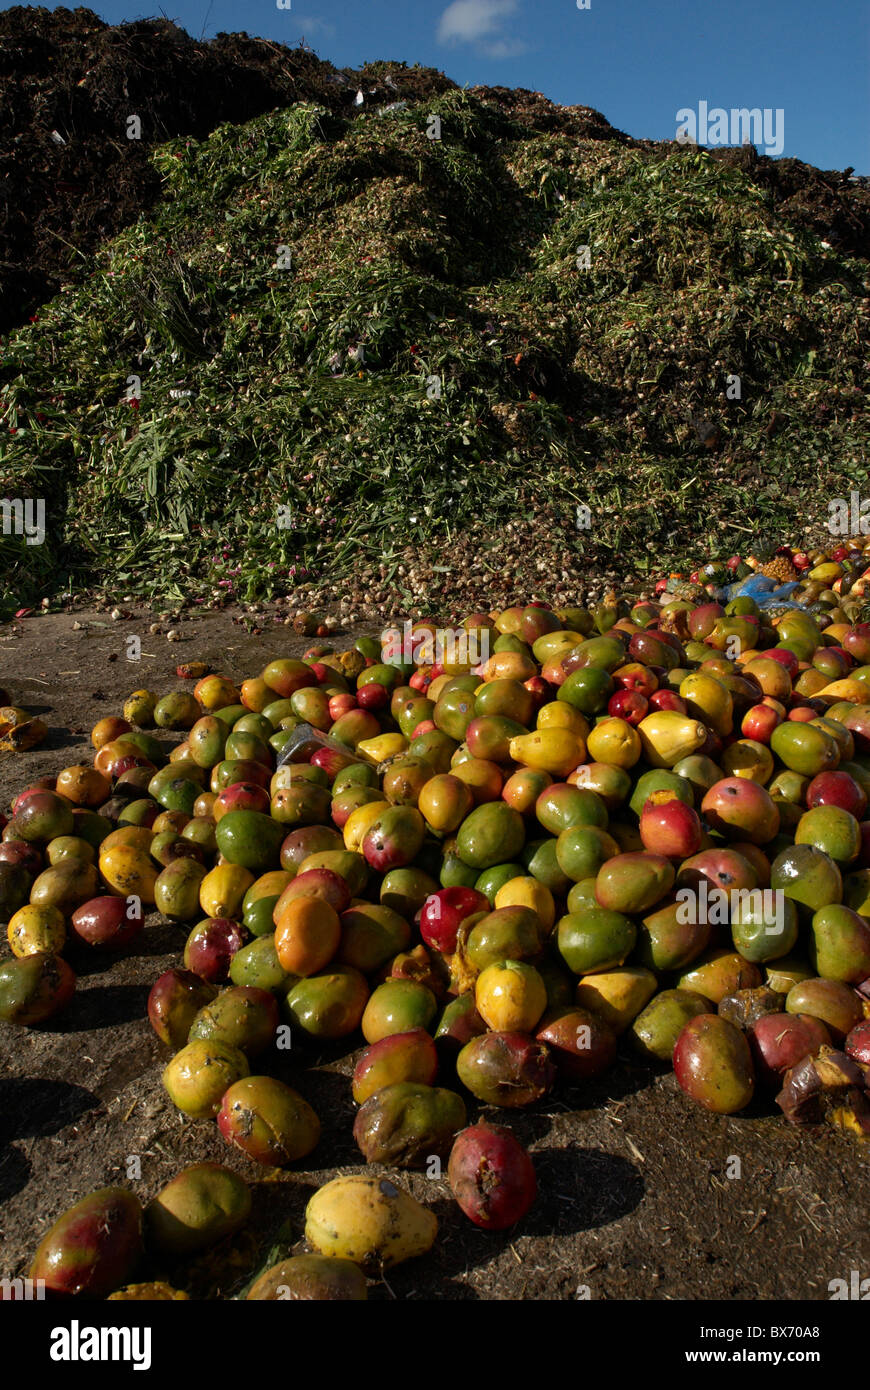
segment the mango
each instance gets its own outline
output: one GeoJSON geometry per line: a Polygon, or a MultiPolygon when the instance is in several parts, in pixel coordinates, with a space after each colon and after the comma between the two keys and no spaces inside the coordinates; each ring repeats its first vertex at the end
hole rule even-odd
{"type": "MultiPolygon", "coordinates": [[[[37,907],[54,907],[67,918],[80,906],[95,895],[98,881],[96,867],[92,864],[76,859],[66,859],[46,869],[34,880],[30,894],[30,903],[37,907]]],[[[150,899],[142,895],[146,900],[153,902],[153,891],[150,899]]]]}
{"type": "Polygon", "coordinates": [[[363,1103],[354,1122],[354,1138],[366,1161],[409,1167],[425,1166],[430,1156],[446,1157],[456,1134],[466,1123],[465,1103],[455,1092],[411,1081],[399,1081],[380,1089],[363,1103]]]}
{"type": "Polygon", "coordinates": [[[492,802],[476,807],[460,826],[456,839],[457,854],[466,865],[481,870],[502,862],[513,860],[518,854],[525,842],[525,828],[522,816],[511,807],[502,802],[492,802]]]}
{"type": "Polygon", "coordinates": [[[42,1239],[36,1251],[29,1273],[30,1279],[43,1281],[47,1296],[103,1298],[127,1281],[133,1273],[143,1254],[142,1223],[142,1207],[138,1197],[126,1189],[110,1187],[91,1193],[62,1214],[42,1239]]]}
{"type": "Polygon", "coordinates": [[[219,1042],[199,1040],[186,1044],[169,1063],[163,1073],[163,1085],[175,1105],[186,1114],[195,1119],[213,1118],[218,1114],[224,1093],[234,1082],[249,1074],[249,1067],[246,1057],[238,1048],[219,1042]]]}
{"type": "Polygon", "coordinates": [[[154,899],[157,910],[174,921],[191,921],[199,914],[201,885],[206,873],[205,866],[190,858],[179,858],[170,862],[159,875],[154,885],[154,899]]]}
{"type": "Polygon", "coordinates": [[[245,893],[255,881],[253,873],[243,866],[236,864],[221,864],[207,873],[200,883],[200,907],[208,918],[239,918],[245,893]]]}
{"type": "Polygon", "coordinates": [[[638,943],[635,958],[638,963],[658,972],[684,969],[706,949],[710,941],[712,929],[708,914],[686,911],[686,903],[678,901],[657,908],[645,916],[638,932],[638,943]]]}
{"type": "Polygon", "coordinates": [[[479,916],[469,930],[463,953],[475,971],[483,971],[489,966],[507,960],[528,960],[537,956],[542,948],[543,932],[539,917],[527,906],[503,907],[479,916]]]}
{"type": "Polygon", "coordinates": [[[640,966],[623,966],[613,970],[585,976],[579,980],[576,991],[576,1001],[578,1005],[602,1018],[617,1035],[623,1033],[646,1005],[657,990],[658,982],[652,971],[640,966]]]}
{"type": "Polygon", "coordinates": [[[365,1276],[358,1265],[349,1260],[312,1255],[300,1255],[281,1261],[260,1275],[247,1292],[246,1300],[263,1301],[290,1300],[317,1301],[365,1301],[367,1297],[367,1284],[365,1276]]]}
{"type": "Polygon", "coordinates": [[[633,1022],[630,1031],[630,1038],[635,1048],[643,1057],[668,1063],[672,1062],[675,1045],[684,1027],[699,1014],[708,1014],[712,1012],[712,1002],[697,992],[679,989],[668,989],[659,992],[633,1022]]]}
{"type": "Polygon", "coordinates": [[[34,953],[0,963],[0,1022],[28,1027],[44,1022],[65,1007],[75,991],[76,977],[65,961],[58,955],[50,953],[34,953]]]}
{"type": "Polygon", "coordinates": [[[828,980],[857,985],[870,976],[870,927],[864,917],[844,904],[832,904],[818,909],[812,919],[812,939],[810,943],[810,962],[819,976],[828,980]]]}
{"type": "Polygon", "coordinates": [[[530,733],[521,734],[511,738],[508,750],[510,759],[525,766],[543,771],[555,776],[564,777],[582,763],[586,755],[586,748],[582,738],[567,729],[553,728],[543,728],[530,733]]]}
{"type": "Polygon", "coordinates": [[[280,1081],[268,1076],[250,1076],[233,1083],[224,1094],[217,1117],[218,1128],[226,1141],[238,1148],[255,1161],[272,1167],[283,1167],[311,1153],[319,1141],[321,1128],[319,1118],[306,1100],[294,1090],[280,1081]]]}
{"type": "Polygon", "coordinates": [[[756,988],[762,984],[762,973],[755,963],[747,961],[739,954],[724,947],[717,947],[709,950],[691,964],[691,968],[683,972],[676,982],[678,988],[700,993],[711,1000],[717,1006],[723,998],[741,989],[756,988]]]}
{"type": "Polygon", "coordinates": [[[369,988],[363,975],[354,968],[344,965],[333,965],[329,971],[299,980],[284,998],[283,1010],[290,1023],[299,1027],[303,1033],[319,1038],[340,1039],[356,1031],[360,1024],[369,996],[369,988]]]}
{"type": "Polygon", "coordinates": [[[679,1085],[693,1100],[714,1113],[731,1114],[745,1108],[751,1100],[754,1092],[754,1069],[748,1043],[742,1030],[717,1015],[704,1013],[687,1023],[676,1041],[673,1056],[674,1072],[679,1085]]]}
{"type": "Polygon", "coordinates": [[[607,971],[622,965],[635,947],[637,935],[635,924],[623,914],[600,907],[594,907],[582,911],[569,913],[560,919],[557,928],[557,943],[560,954],[571,971],[578,976],[607,971]]]}
{"type": "Polygon", "coordinates": [[[222,990],[199,1010],[191,1024],[188,1040],[218,1041],[239,1049],[249,1058],[267,1049],[274,1039],[278,1023],[278,1007],[271,992],[249,986],[232,986],[222,990]]]}
{"type": "Polygon", "coordinates": [[[675,875],[674,866],[663,856],[641,851],[618,855],[607,860],[599,869],[596,879],[596,897],[601,907],[629,915],[648,911],[668,893],[673,886],[675,875]]]}
{"type": "Polygon", "coordinates": [[[542,1098],[552,1088],[556,1073],[546,1045],[533,1040],[524,1032],[490,1032],[471,1039],[461,1050],[456,1060],[457,1073],[461,1082],[482,1103],[512,1108],[527,1106],[542,1098]]]}
{"type": "Polygon", "coordinates": [[[428,1251],[434,1242],[439,1227],[435,1215],[389,1179],[350,1175],[334,1179],[316,1192],[306,1207],[305,1239],[315,1251],[334,1258],[347,1259],[376,1273],[428,1251]]]}
{"type": "Polygon", "coordinates": [[[697,751],[707,739],[707,727],[690,717],[671,710],[663,710],[646,715],[637,727],[642,747],[643,756],[653,768],[672,768],[678,762],[697,751]]]}
{"type": "Polygon", "coordinates": [[[342,964],[352,966],[364,974],[371,974],[410,945],[411,933],[408,921],[397,912],[385,905],[362,902],[346,909],[340,919],[341,935],[335,959],[342,964]]]}
{"type": "Polygon", "coordinates": [[[66,941],[66,927],[63,913],[57,907],[26,905],[18,910],[8,922],[7,935],[13,955],[19,958],[37,953],[44,954],[55,954],[62,951],[66,941]]]}
{"type": "Polygon", "coordinates": [[[198,1253],[240,1229],[248,1219],[251,1209],[251,1195],[247,1183],[238,1175],[222,1165],[212,1162],[201,1162],[185,1168],[158,1192],[145,1209],[144,1221],[146,1241],[149,1249],[166,1256],[183,1257],[198,1253]]]}
{"type": "Polygon", "coordinates": [[[843,982],[818,978],[808,978],[793,985],[787,995],[785,1009],[788,1014],[807,1014],[822,1021],[828,1028],[835,1045],[841,1046],[848,1034],[865,1016],[860,995],[843,982]]]}

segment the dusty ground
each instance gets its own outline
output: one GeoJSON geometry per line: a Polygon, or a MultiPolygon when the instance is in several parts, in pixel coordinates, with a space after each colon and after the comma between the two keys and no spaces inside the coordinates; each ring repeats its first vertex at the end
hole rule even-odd
{"type": "MultiPolygon", "coordinates": [[[[496,1112],[532,1150],[539,1178],[539,1200],[527,1218],[508,1235],[482,1234],[461,1215],[443,1181],[407,1174],[401,1180],[436,1211],[441,1227],[431,1255],[401,1267],[371,1297],[462,1299],[575,1299],[585,1286],[593,1299],[827,1299],[829,1280],[870,1273],[870,1147],[833,1132],[796,1133],[763,1101],[738,1118],[711,1117],[689,1103],[672,1078],[625,1060],[598,1084],[558,1092],[546,1104],[521,1113],[496,1112]]],[[[245,1237],[201,1264],[167,1272],[195,1295],[230,1294],[251,1276],[278,1235],[292,1244],[301,1238],[304,1206],[313,1189],[339,1171],[362,1171],[351,1133],[353,1108],[347,1079],[356,1054],[278,1053],[272,1072],[299,1088],[324,1120],[318,1158],[336,1165],[273,1176],[226,1147],[213,1125],[183,1120],[163,1092],[159,1079],[168,1056],[144,1018],[147,993],[158,973],[179,963],[186,931],[155,916],[134,953],[121,959],[98,953],[69,957],[80,978],[77,994],[58,1024],[28,1031],[0,1028],[0,1275],[21,1272],[47,1226],[72,1202],[101,1185],[128,1184],[146,1200],[185,1164],[208,1158],[227,1163],[248,1177],[255,1191],[254,1216],[245,1237]]],[[[0,759],[0,806],[33,777],[89,757],[87,735],[96,718],[120,710],[123,696],[137,686],[174,689],[176,662],[203,658],[235,679],[257,671],[274,655],[296,655],[309,643],[276,626],[252,637],[227,614],[202,614],[179,624],[183,641],[145,636],[138,666],[124,659],[126,635],[147,632],[146,618],[114,624],[103,614],[77,614],[78,620],[106,624],[75,632],[71,614],[26,619],[18,635],[0,627],[0,682],[17,702],[42,713],[52,731],[42,749],[0,759]]]]}

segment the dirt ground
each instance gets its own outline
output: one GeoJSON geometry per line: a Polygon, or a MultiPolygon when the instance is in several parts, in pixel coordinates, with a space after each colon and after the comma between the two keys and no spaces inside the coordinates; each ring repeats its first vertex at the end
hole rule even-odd
{"type": "MultiPolygon", "coordinates": [[[[481,1233],[460,1214],[443,1180],[402,1173],[399,1180],[437,1213],[441,1229],[431,1255],[401,1266],[369,1291],[374,1299],[827,1299],[829,1280],[870,1273],[870,1145],[832,1131],[795,1132],[765,1100],[734,1118],[709,1116],[683,1096],[672,1076],[624,1059],[597,1084],[556,1090],[546,1102],[523,1112],[491,1112],[530,1147],[538,1174],[539,1198],[528,1216],[508,1234],[481,1233]]],[[[133,953],[118,959],[99,952],[69,956],[80,982],[72,1003],[54,1025],[28,1030],[0,1026],[0,1276],[23,1272],[42,1234],[63,1210],[90,1191],[109,1184],[129,1185],[146,1201],[183,1166],[207,1158],[227,1164],[247,1177],[255,1194],[252,1220],[244,1234],[197,1263],[160,1271],[196,1297],[230,1297],[247,1282],[273,1245],[299,1246],[306,1203],[314,1188],[339,1172],[365,1171],[353,1141],[349,1077],[357,1051],[277,1052],[268,1069],[294,1086],[314,1105],[324,1124],[316,1158],[333,1166],[271,1173],[227,1148],[211,1123],[193,1123],[180,1116],[161,1088],[161,1072],[169,1056],[144,1017],[148,990],[159,973],[179,963],[186,930],[154,915],[133,953]]],[[[0,759],[0,806],[32,778],[91,757],[87,733],[99,717],[117,711],[132,688],[173,689],[178,661],[205,659],[234,679],[256,672],[276,655],[296,655],[311,642],[274,625],[253,637],[227,613],[202,613],[180,622],[181,642],[148,636],[146,616],[112,624],[105,613],[76,613],[89,627],[74,631],[71,613],[26,618],[17,631],[0,627],[0,682],[17,702],[42,714],[52,731],[43,748],[0,759]],[[125,636],[142,633],[144,653],[138,666],[125,660],[125,636]]]]}

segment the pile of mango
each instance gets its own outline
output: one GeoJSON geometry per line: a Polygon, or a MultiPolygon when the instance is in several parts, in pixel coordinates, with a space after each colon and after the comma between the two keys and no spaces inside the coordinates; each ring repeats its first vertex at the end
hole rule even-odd
{"type": "MultiPolygon", "coordinates": [[[[362,636],[349,651],[313,646],[301,660],[279,657],[238,688],[216,673],[190,691],[134,692],[120,715],[93,728],[94,766],[68,767],[15,798],[0,847],[0,920],[6,921],[13,958],[0,966],[0,1020],[31,1026],[53,1016],[71,999],[74,950],[131,948],[153,907],[187,931],[179,966],[153,983],[147,1011],[156,1034],[172,1052],[163,1074],[171,1102],[194,1121],[214,1122],[228,1146],[256,1164],[283,1169],[323,1146],[319,1116],[298,1090],[269,1075],[269,1061],[290,1039],[303,1091],[305,1044],[366,1042],[352,1076],[354,1137],[365,1162],[439,1173],[441,1160],[460,1209],[484,1229],[506,1229],[528,1212],[537,1191],[531,1159],[505,1125],[469,1122],[468,1108],[534,1106],[561,1083],[580,1088],[612,1066],[619,1052],[672,1069],[683,1093],[712,1113],[776,1104],[798,1126],[827,1121],[860,1138],[870,1137],[870,628],[842,589],[864,571],[862,553],[811,557],[806,580],[733,594],[758,564],[699,569],[688,585],[664,581],[655,598],[631,603],[613,595],[593,611],[540,604],[472,615],[449,637],[433,622],[417,621],[402,649],[362,636]]],[[[74,1221],[68,1212],[42,1244],[33,1277],[51,1274],[58,1292],[117,1292],[146,1252],[151,1260],[202,1248],[245,1221],[249,1204],[230,1169],[208,1164],[177,1177],[143,1214],[117,1188],[93,1195],[98,1218],[74,1221]],[[113,1263],[97,1233],[118,1205],[126,1259],[113,1263]],[[63,1258],[65,1222],[87,1230],[89,1259],[63,1258]]],[[[435,1216],[388,1178],[339,1177],[314,1194],[305,1224],[312,1253],[270,1270],[248,1297],[363,1297],[368,1273],[431,1248],[435,1216]]]]}

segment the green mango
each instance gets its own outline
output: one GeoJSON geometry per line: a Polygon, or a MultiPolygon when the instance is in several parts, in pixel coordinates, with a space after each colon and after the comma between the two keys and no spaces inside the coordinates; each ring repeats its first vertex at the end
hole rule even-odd
{"type": "Polygon", "coordinates": [[[564,915],[557,924],[556,933],[558,950],[568,967],[577,976],[605,971],[622,965],[635,947],[637,932],[635,924],[623,914],[598,907],[564,915]]]}
{"type": "Polygon", "coordinates": [[[250,870],[263,872],[278,867],[280,848],[286,833],[284,826],[263,813],[247,810],[237,810],[226,813],[217,823],[215,835],[218,848],[228,863],[241,865],[250,870]]]}

